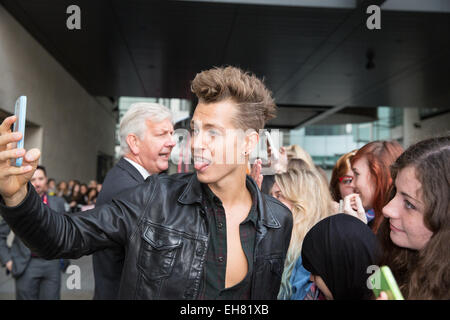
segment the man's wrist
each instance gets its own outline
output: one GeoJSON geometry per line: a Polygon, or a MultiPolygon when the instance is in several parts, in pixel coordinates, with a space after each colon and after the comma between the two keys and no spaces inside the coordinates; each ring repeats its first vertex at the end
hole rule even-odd
{"type": "Polygon", "coordinates": [[[25,185],[21,187],[18,192],[16,192],[13,196],[9,197],[3,197],[4,201],[6,206],[10,207],[14,207],[19,205],[26,197],[27,193],[27,185],[25,185]]]}

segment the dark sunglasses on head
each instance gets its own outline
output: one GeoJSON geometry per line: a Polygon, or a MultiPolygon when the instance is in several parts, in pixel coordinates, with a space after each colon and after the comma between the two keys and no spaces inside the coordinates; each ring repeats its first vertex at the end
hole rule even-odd
{"type": "Polygon", "coordinates": [[[344,184],[345,185],[351,184],[353,180],[353,177],[349,176],[342,176],[344,177],[340,177],[338,178],[340,182],[344,184]]]}

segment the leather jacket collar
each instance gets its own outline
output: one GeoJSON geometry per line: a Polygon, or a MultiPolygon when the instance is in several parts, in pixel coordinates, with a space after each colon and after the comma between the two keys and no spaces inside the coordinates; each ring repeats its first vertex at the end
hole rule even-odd
{"type": "MultiPolygon", "coordinates": [[[[263,195],[260,190],[256,185],[253,179],[246,175],[247,183],[253,183],[257,190],[257,194],[258,222],[261,221],[261,223],[270,228],[280,228],[281,226],[280,222],[275,218],[270,209],[263,200],[263,195]]],[[[182,204],[192,204],[197,203],[201,205],[202,201],[203,194],[201,184],[197,178],[197,174],[195,172],[189,180],[188,184],[184,191],[177,200],[182,204]]]]}

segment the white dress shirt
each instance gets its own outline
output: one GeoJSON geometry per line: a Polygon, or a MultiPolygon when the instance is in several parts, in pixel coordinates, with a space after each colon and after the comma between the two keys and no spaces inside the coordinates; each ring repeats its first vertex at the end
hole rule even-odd
{"type": "Polygon", "coordinates": [[[125,159],[137,169],[142,176],[143,176],[144,180],[150,175],[146,169],[139,164],[130,159],[129,159],[126,157],[123,158],[125,159]]]}

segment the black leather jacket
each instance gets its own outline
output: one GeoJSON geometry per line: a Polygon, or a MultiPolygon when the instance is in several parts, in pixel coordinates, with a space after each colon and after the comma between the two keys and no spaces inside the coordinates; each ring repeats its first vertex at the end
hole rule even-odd
{"type": "MultiPolygon", "coordinates": [[[[201,199],[203,194],[196,173],[166,176],[151,176],[142,184],[121,194],[109,204],[84,212],[60,215],[43,205],[31,184],[28,184],[28,193],[24,201],[16,207],[6,207],[2,202],[0,206],[1,214],[13,230],[32,251],[47,259],[62,258],[77,258],[108,247],[117,246],[125,246],[126,254],[119,295],[119,299],[197,299],[208,245],[208,231],[201,199]]],[[[290,241],[292,226],[292,215],[288,208],[273,198],[258,192],[257,196],[258,214],[251,299],[276,299],[280,284],[286,254],[290,241]]]]}

